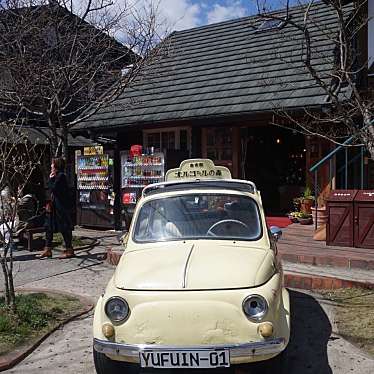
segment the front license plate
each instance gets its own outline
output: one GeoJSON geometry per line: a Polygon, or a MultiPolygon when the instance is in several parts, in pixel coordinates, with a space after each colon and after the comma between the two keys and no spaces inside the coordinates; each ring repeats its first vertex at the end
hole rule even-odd
{"type": "Polygon", "coordinates": [[[192,350],[190,351],[144,351],[140,352],[140,359],[141,367],[164,368],[205,368],[228,367],[230,366],[229,350],[206,351],[202,350],[192,350]]]}

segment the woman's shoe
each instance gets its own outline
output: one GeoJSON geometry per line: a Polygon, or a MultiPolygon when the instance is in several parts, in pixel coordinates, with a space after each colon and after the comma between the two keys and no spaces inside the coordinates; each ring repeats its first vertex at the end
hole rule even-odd
{"type": "Polygon", "coordinates": [[[36,258],[42,259],[45,258],[51,258],[52,256],[52,249],[48,247],[45,247],[42,253],[41,253],[37,255],[36,254],[36,258]]]}
{"type": "Polygon", "coordinates": [[[75,257],[74,250],[71,248],[64,250],[62,254],[59,257],[59,259],[65,259],[75,257]]]}

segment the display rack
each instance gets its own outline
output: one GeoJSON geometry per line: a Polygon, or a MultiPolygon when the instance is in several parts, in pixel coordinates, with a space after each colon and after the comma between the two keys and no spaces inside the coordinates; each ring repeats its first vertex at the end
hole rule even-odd
{"type": "Polygon", "coordinates": [[[109,188],[109,158],[107,153],[102,155],[88,156],[78,156],[78,190],[103,190],[109,188]]]}
{"type": "Polygon", "coordinates": [[[126,151],[121,154],[121,166],[122,171],[121,180],[121,189],[130,188],[144,188],[147,184],[156,183],[164,180],[164,157],[162,153],[155,153],[151,155],[145,155],[130,157],[128,151],[126,151]]]}
{"type": "Polygon", "coordinates": [[[114,227],[114,199],[115,197],[113,189],[113,158],[108,154],[99,154],[95,155],[82,155],[77,157],[77,187],[78,191],[77,222],[81,226],[114,227]]]}
{"type": "Polygon", "coordinates": [[[125,226],[128,226],[128,223],[131,219],[135,205],[141,194],[142,189],[147,185],[163,181],[165,173],[165,167],[164,156],[161,152],[144,154],[132,157],[129,151],[123,151],[121,154],[121,201],[126,222],[125,226]]]}

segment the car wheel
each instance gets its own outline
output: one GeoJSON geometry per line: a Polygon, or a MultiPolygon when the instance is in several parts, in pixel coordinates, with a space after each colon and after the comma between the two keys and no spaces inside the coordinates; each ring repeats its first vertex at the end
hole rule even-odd
{"type": "Polygon", "coordinates": [[[265,361],[261,361],[248,364],[237,365],[235,373],[238,374],[284,374],[288,373],[287,356],[286,352],[283,352],[271,359],[265,361]]]}
{"type": "Polygon", "coordinates": [[[288,373],[288,357],[287,350],[285,350],[273,358],[269,360],[263,362],[263,367],[260,371],[261,374],[284,374],[288,373]]]}
{"type": "Polygon", "coordinates": [[[133,364],[117,361],[112,360],[108,358],[105,354],[98,352],[93,348],[93,353],[94,363],[97,374],[134,374],[139,373],[139,365],[133,364]]]}

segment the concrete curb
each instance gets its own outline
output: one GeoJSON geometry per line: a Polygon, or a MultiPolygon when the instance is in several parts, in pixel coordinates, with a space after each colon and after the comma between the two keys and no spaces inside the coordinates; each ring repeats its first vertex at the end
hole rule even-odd
{"type": "Polygon", "coordinates": [[[374,261],[370,260],[366,260],[359,257],[355,257],[354,254],[347,256],[338,255],[334,256],[321,254],[321,255],[312,254],[310,255],[302,255],[298,254],[282,253],[282,248],[279,249],[280,258],[284,261],[295,263],[306,264],[317,266],[330,266],[346,268],[351,269],[374,270],[374,261]]]}
{"type": "MultiPolygon", "coordinates": [[[[93,238],[85,237],[81,237],[82,239],[86,239],[91,240],[91,243],[82,245],[83,246],[74,247],[74,252],[77,253],[84,251],[88,249],[91,249],[97,245],[98,245],[99,241],[97,239],[93,238]]],[[[62,247],[56,247],[52,250],[62,251],[65,249],[62,247]]]]}
{"type": "Polygon", "coordinates": [[[374,283],[351,280],[341,279],[337,277],[320,276],[312,274],[303,274],[299,273],[285,272],[284,277],[285,287],[309,290],[326,289],[351,288],[356,287],[370,289],[374,289],[374,283]]]}
{"type": "Polygon", "coordinates": [[[52,329],[42,336],[35,341],[20,347],[0,357],[0,371],[4,371],[9,369],[13,367],[20,362],[25,358],[32,352],[48,337],[63,326],[75,319],[91,311],[94,307],[94,303],[92,299],[88,297],[68,292],[65,292],[43,288],[17,288],[16,291],[18,293],[44,293],[49,294],[70,296],[79,299],[84,309],[65,320],[61,322],[52,329]]]}
{"type": "Polygon", "coordinates": [[[123,253],[122,251],[114,251],[110,248],[108,248],[106,252],[106,261],[110,264],[114,266],[118,265],[118,264],[123,253]]]}

